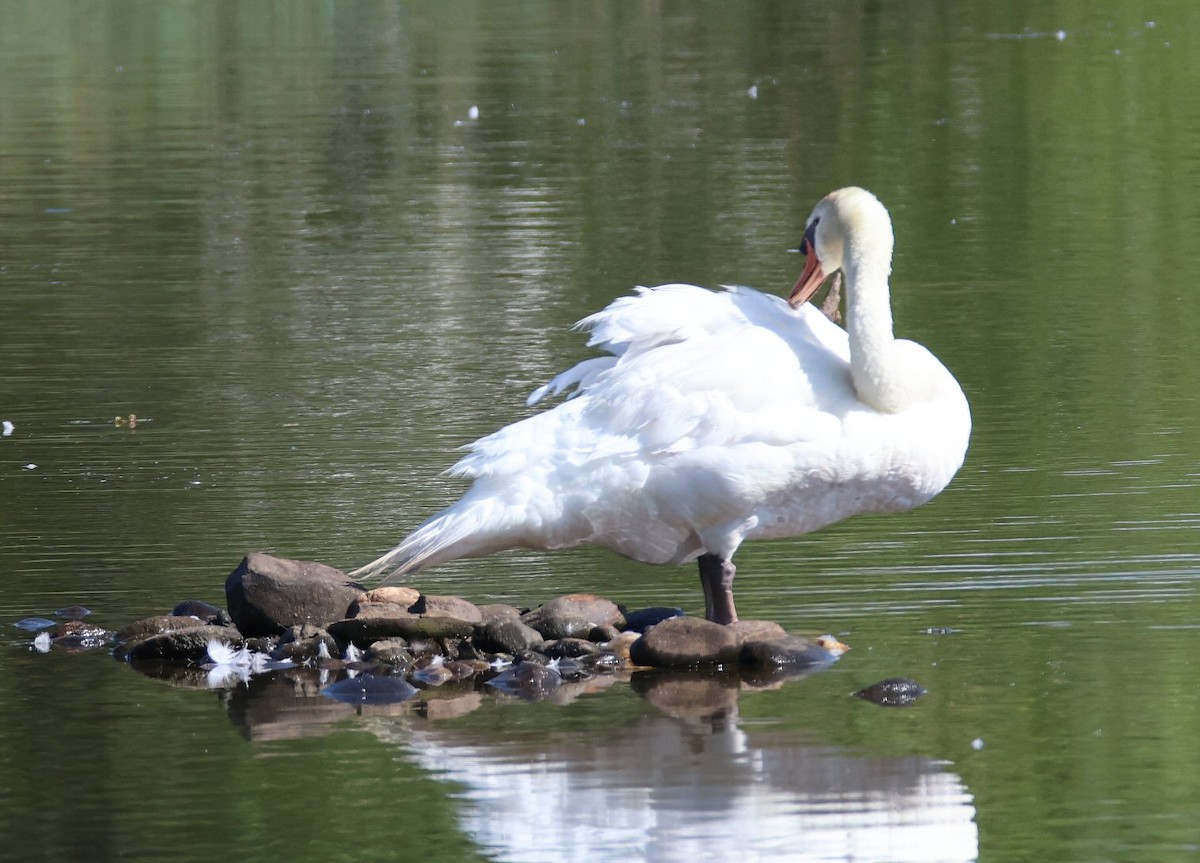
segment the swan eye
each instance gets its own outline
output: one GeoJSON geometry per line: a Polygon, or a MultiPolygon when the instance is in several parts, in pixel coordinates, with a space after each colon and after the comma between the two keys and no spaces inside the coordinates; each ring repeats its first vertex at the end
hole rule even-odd
{"type": "Polygon", "coordinates": [[[818,216],[807,227],[799,247],[800,253],[806,255],[815,252],[815,230],[820,220],[818,216]]]}

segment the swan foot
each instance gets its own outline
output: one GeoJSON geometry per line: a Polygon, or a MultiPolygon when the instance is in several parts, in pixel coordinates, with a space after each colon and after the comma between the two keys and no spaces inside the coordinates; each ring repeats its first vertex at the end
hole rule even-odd
{"type": "Polygon", "coordinates": [[[725,625],[738,621],[732,589],[736,568],[731,560],[723,560],[714,554],[705,554],[698,557],[699,574],[704,593],[707,619],[725,625]]]}

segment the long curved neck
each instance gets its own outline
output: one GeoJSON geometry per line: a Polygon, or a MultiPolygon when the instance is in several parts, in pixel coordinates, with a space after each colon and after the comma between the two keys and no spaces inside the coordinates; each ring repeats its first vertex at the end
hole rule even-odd
{"type": "Polygon", "coordinates": [[[889,290],[891,242],[874,247],[863,248],[862,244],[851,241],[847,245],[847,258],[843,265],[846,284],[847,318],[852,380],[859,399],[879,411],[892,412],[902,409],[905,403],[904,383],[893,358],[895,342],[889,290]]]}

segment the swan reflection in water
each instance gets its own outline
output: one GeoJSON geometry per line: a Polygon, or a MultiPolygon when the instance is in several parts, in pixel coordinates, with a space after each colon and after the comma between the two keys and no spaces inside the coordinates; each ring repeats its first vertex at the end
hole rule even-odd
{"type": "Polygon", "coordinates": [[[504,738],[487,729],[408,723],[376,726],[375,733],[400,745],[424,769],[461,786],[461,826],[489,857],[499,861],[729,861],[889,861],[972,861],[979,855],[973,800],[960,778],[943,763],[924,756],[878,758],[804,740],[793,730],[739,724],[735,708],[718,719],[684,721],[666,716],[648,716],[606,740],[572,731],[504,738]]]}
{"type": "Polygon", "coordinates": [[[398,705],[354,706],[319,696],[321,683],[303,677],[311,668],[256,677],[221,696],[230,718],[249,740],[264,742],[334,733],[349,720],[433,775],[451,784],[461,828],[490,860],[526,863],[571,860],[665,863],[732,860],[742,863],[973,861],[979,856],[974,800],[948,762],[922,755],[887,757],[822,742],[819,735],[765,721],[742,722],[738,705],[748,683],[682,673],[633,675],[629,687],[646,701],[640,710],[613,676],[560,688],[546,701],[572,714],[568,726],[512,698],[497,699],[470,688],[455,692],[436,688],[398,705]]]}

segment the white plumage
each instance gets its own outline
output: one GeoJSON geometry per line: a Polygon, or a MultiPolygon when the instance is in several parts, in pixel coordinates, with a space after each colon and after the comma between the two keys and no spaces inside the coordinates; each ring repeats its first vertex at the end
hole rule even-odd
{"type": "Polygon", "coordinates": [[[788,301],[739,286],[716,292],[683,283],[640,289],[579,323],[606,355],[582,361],[530,395],[530,403],[569,390],[562,404],[477,440],[451,472],[475,480],[463,499],[432,517],[391,551],[354,574],[390,570],[394,576],[455,559],[517,547],[553,549],[591,542],[646,563],[680,563],[699,558],[709,619],[735,621],[732,556],[743,540],[801,535],[857,513],[904,510],[922,504],[946,486],[962,463],[970,432],[969,407],[954,377],[923,346],[893,338],[888,283],[892,246],[891,224],[885,209],[869,192],[849,187],[820,201],[806,225],[806,269],[788,301]],[[836,326],[807,302],[826,276],[840,268],[845,276],[847,331],[836,326]]]}

